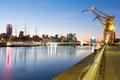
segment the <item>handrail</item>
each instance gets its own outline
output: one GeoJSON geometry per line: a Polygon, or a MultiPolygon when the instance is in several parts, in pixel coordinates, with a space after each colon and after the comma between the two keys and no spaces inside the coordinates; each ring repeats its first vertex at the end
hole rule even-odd
{"type": "Polygon", "coordinates": [[[95,80],[96,77],[94,76],[96,76],[100,66],[103,54],[105,50],[105,45],[103,48],[96,58],[94,62],[86,74],[83,78],[82,80],[95,80]]]}

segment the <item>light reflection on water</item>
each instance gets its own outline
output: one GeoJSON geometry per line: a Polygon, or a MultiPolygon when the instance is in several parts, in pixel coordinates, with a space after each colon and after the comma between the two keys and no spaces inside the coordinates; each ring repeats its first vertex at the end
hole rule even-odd
{"type": "Polygon", "coordinates": [[[52,47],[48,47],[40,46],[38,47],[1,47],[0,50],[0,80],[50,80],[54,77],[62,72],[66,69],[79,61],[90,54],[92,49],[93,48],[87,47],[75,47],[77,48],[69,47],[64,47],[66,46],[60,47],[56,47],[58,46],[52,47]],[[45,76],[47,77],[44,77],[45,76]]]}

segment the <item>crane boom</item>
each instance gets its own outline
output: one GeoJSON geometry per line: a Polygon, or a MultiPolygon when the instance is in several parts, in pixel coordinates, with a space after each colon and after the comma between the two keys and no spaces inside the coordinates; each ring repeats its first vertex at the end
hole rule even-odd
{"type": "Polygon", "coordinates": [[[104,26],[104,40],[105,42],[107,38],[108,39],[109,36],[109,40],[107,40],[111,43],[114,43],[114,37],[115,39],[114,32],[114,21],[113,23],[114,19],[114,16],[111,16],[99,10],[94,7],[91,7],[87,9],[82,11],[82,13],[85,12],[90,11],[96,16],[95,20],[97,18],[104,26]]]}
{"type": "Polygon", "coordinates": [[[106,24],[105,18],[99,14],[95,11],[92,11],[95,16],[96,14],[96,18],[104,25],[106,24]]]}
{"type": "Polygon", "coordinates": [[[107,17],[111,17],[109,15],[101,11],[96,8],[95,9],[95,10],[102,14],[103,14],[103,16],[107,17]]]}
{"type": "Polygon", "coordinates": [[[84,12],[91,11],[102,24],[105,25],[107,22],[107,20],[110,16],[107,14],[101,11],[94,7],[91,7],[87,9],[83,11],[82,10],[82,14],[84,12]]]}

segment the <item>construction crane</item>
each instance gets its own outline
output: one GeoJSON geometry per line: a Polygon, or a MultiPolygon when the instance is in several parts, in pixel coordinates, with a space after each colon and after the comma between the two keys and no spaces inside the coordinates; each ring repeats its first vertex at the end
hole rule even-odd
{"type": "Polygon", "coordinates": [[[82,11],[82,13],[85,12],[90,11],[96,16],[94,20],[97,19],[103,24],[104,28],[104,42],[106,43],[113,44],[114,42],[115,37],[114,32],[114,16],[111,16],[99,10],[94,7],[91,7],[86,10],[82,11]]]}

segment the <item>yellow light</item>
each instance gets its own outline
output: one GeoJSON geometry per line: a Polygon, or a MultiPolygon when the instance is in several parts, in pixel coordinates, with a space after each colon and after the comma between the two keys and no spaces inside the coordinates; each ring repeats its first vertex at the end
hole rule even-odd
{"type": "Polygon", "coordinates": [[[114,25],[110,25],[109,30],[114,30],[114,25]]]}
{"type": "Polygon", "coordinates": [[[108,34],[105,41],[106,45],[108,43],[110,35],[108,34]]]}

